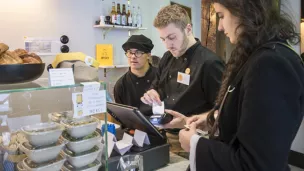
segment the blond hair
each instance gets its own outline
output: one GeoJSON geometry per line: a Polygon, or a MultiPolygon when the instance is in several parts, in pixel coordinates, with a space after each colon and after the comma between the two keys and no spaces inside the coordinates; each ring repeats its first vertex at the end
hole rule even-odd
{"type": "Polygon", "coordinates": [[[154,20],[154,27],[158,28],[162,28],[166,27],[170,24],[172,23],[174,24],[181,29],[185,29],[188,24],[191,24],[191,21],[189,16],[186,10],[181,7],[180,6],[175,4],[176,5],[170,5],[162,8],[158,13],[155,19],[154,20]]]}

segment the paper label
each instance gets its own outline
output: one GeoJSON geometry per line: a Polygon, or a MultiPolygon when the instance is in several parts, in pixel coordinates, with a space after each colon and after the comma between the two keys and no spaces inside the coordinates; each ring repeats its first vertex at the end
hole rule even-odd
{"type": "Polygon", "coordinates": [[[100,113],[105,113],[106,111],[106,91],[104,90],[100,90],[102,91],[92,91],[80,93],[73,93],[72,95],[74,114],[74,118],[82,117],[100,113]]]}
{"type": "Polygon", "coordinates": [[[75,84],[73,72],[72,68],[61,68],[57,69],[50,69],[49,72],[49,85],[52,86],[60,86],[73,85],[75,84]]]}

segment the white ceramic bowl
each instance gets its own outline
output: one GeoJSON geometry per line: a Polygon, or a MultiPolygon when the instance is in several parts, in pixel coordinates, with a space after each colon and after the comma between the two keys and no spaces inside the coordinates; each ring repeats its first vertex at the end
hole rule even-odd
{"type": "Polygon", "coordinates": [[[67,144],[68,149],[76,153],[79,153],[87,151],[91,149],[98,144],[101,143],[101,139],[102,139],[101,135],[96,131],[94,133],[93,131],[94,137],[89,138],[87,139],[83,139],[83,138],[79,140],[73,141],[72,141],[66,136],[69,136],[67,132],[63,132],[63,135],[62,133],[61,137],[67,144]]]}
{"type": "Polygon", "coordinates": [[[61,169],[63,165],[66,160],[64,157],[65,156],[59,155],[56,160],[55,159],[52,163],[48,164],[44,164],[38,165],[35,167],[31,165],[32,161],[31,162],[29,158],[25,158],[23,161],[23,164],[24,168],[28,171],[60,171],[60,169],[61,169]]]}
{"type": "Polygon", "coordinates": [[[81,155],[74,156],[70,154],[69,150],[68,149],[64,149],[62,153],[64,155],[65,155],[68,161],[73,167],[80,168],[90,164],[94,162],[98,156],[99,152],[100,154],[101,149],[95,146],[94,148],[95,148],[99,149],[93,152],[88,153],[81,155]]]}
{"type": "Polygon", "coordinates": [[[63,142],[58,142],[58,143],[48,147],[42,148],[32,149],[30,145],[27,142],[20,144],[20,146],[19,146],[21,150],[22,151],[27,155],[30,160],[36,163],[41,163],[56,159],[56,158],[62,149],[65,145],[63,142]]]}
{"type": "Polygon", "coordinates": [[[72,137],[79,138],[84,137],[94,132],[96,129],[99,122],[99,119],[98,119],[94,117],[82,117],[84,118],[71,119],[67,119],[61,120],[61,124],[65,126],[67,131],[72,137]],[[75,125],[72,123],[81,123],[84,122],[89,122],[84,124],[75,125]]]}
{"type": "Polygon", "coordinates": [[[64,129],[64,127],[59,124],[52,122],[48,123],[42,123],[26,126],[21,128],[21,129],[28,141],[29,141],[31,145],[36,146],[45,146],[50,145],[58,141],[59,138],[64,129]]]}
{"type": "Polygon", "coordinates": [[[24,168],[23,163],[23,161],[22,161],[18,163],[17,166],[18,171],[28,171],[24,168]]]}
{"type": "Polygon", "coordinates": [[[81,171],[79,170],[84,171],[98,171],[99,167],[100,169],[101,164],[102,163],[97,160],[94,161],[94,162],[90,164],[80,168],[76,168],[71,165],[68,161],[65,162],[62,168],[62,171],[72,171],[77,170],[81,171]],[[94,165],[95,166],[90,166],[90,165],[94,165]]]}

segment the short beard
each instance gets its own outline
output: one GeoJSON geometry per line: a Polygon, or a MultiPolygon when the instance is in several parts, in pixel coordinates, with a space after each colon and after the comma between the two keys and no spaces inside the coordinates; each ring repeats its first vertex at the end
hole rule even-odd
{"type": "Polygon", "coordinates": [[[177,58],[182,57],[180,56],[184,55],[187,50],[188,44],[189,44],[189,40],[187,36],[186,37],[186,33],[183,32],[183,42],[180,48],[180,52],[179,50],[180,55],[175,58],[177,58]]]}

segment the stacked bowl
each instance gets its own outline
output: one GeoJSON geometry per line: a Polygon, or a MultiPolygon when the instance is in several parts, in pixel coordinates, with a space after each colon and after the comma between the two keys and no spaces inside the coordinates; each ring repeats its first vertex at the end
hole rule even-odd
{"type": "Polygon", "coordinates": [[[86,171],[97,171],[101,165],[101,162],[98,161],[97,158],[102,150],[102,147],[100,147],[102,138],[100,134],[96,130],[99,120],[94,117],[85,117],[81,118],[73,119],[69,118],[61,120],[61,123],[66,129],[62,134],[60,139],[64,141],[67,147],[62,151],[62,155],[64,155],[67,160],[62,168],[63,171],[77,170],[86,171]]]}
{"type": "Polygon", "coordinates": [[[65,145],[65,143],[59,139],[64,129],[62,125],[52,122],[48,123],[42,123],[26,126],[21,128],[22,131],[28,141],[29,142],[24,142],[19,145],[20,150],[24,152],[27,156],[22,163],[18,165],[19,170],[36,171],[60,171],[65,161],[65,157],[60,153],[65,145]]]}

